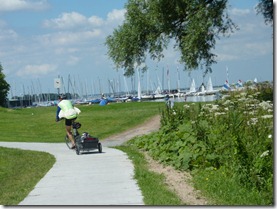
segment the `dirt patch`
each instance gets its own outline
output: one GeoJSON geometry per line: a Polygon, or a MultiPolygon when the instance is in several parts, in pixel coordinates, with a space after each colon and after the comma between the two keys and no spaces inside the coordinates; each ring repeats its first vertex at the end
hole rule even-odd
{"type": "Polygon", "coordinates": [[[103,140],[101,140],[101,143],[105,146],[116,146],[120,145],[136,136],[139,136],[146,135],[152,132],[157,131],[159,130],[160,124],[160,117],[161,116],[157,115],[148,120],[144,123],[122,133],[117,134],[107,138],[103,140]]]}
{"type": "Polygon", "coordinates": [[[186,172],[176,171],[173,167],[169,166],[165,166],[152,159],[145,151],[144,153],[145,157],[149,165],[150,170],[160,174],[164,174],[166,183],[172,191],[178,195],[184,204],[189,205],[206,205],[208,204],[207,200],[200,195],[200,191],[196,190],[192,187],[190,182],[192,178],[190,174],[186,172]]]}
{"type": "MultiPolygon", "coordinates": [[[[166,181],[166,183],[172,191],[174,191],[180,198],[184,204],[189,205],[207,205],[208,203],[206,199],[200,196],[200,191],[195,190],[191,185],[191,177],[189,173],[185,172],[178,171],[170,166],[165,166],[152,159],[145,151],[145,157],[149,165],[149,169],[155,172],[160,174],[164,174],[166,181]]],[[[145,123],[134,128],[119,134],[117,134],[101,141],[104,146],[115,146],[120,145],[127,141],[136,136],[146,135],[154,131],[158,131],[160,126],[160,116],[158,115],[153,117],[147,121],[145,123]]]]}

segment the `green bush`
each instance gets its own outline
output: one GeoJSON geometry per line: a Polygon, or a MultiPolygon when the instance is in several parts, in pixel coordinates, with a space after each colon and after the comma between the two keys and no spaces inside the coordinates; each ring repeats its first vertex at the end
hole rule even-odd
{"type": "Polygon", "coordinates": [[[247,190],[255,191],[265,198],[268,204],[273,204],[273,107],[271,100],[260,100],[266,97],[267,93],[262,93],[257,90],[271,87],[269,86],[261,85],[255,90],[250,88],[245,91],[238,91],[232,92],[223,99],[212,103],[187,103],[184,105],[175,105],[172,109],[166,106],[162,113],[161,122],[161,128],[159,132],[152,134],[147,137],[138,137],[131,142],[137,146],[150,152],[153,157],[161,162],[172,165],[177,169],[183,170],[212,169],[222,169],[226,170],[226,178],[230,178],[247,190]]]}
{"type": "Polygon", "coordinates": [[[249,88],[248,91],[251,95],[251,93],[259,92],[258,96],[256,97],[261,101],[269,101],[273,102],[273,83],[271,83],[267,81],[265,82],[264,82],[256,84],[255,88],[249,88]]]}

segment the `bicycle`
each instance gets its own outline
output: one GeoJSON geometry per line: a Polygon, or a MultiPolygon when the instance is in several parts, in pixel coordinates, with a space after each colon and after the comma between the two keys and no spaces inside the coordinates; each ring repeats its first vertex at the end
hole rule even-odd
{"type": "MultiPolygon", "coordinates": [[[[76,148],[75,147],[76,153],[77,155],[81,154],[81,151],[89,151],[93,150],[98,149],[99,153],[102,153],[102,145],[97,137],[93,137],[91,136],[86,132],[84,132],[81,136],[78,131],[78,130],[81,126],[81,123],[75,121],[74,120],[72,124],[73,136],[74,140],[76,148]]],[[[68,148],[71,149],[72,144],[67,135],[65,137],[65,142],[68,148]]]]}

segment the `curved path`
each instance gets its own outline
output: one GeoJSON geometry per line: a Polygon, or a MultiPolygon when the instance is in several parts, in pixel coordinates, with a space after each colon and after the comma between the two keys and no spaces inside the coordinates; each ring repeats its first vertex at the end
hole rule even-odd
{"type": "Polygon", "coordinates": [[[108,138],[102,141],[103,150],[100,154],[97,150],[88,154],[76,155],[75,151],[67,150],[65,143],[39,143],[17,142],[0,142],[0,146],[6,147],[40,151],[47,152],[54,155],[56,159],[56,163],[52,167],[23,201],[18,205],[143,205],[143,197],[139,188],[134,178],[134,168],[132,163],[124,152],[108,147],[119,145],[135,136],[149,133],[155,131],[159,128],[159,116],[155,116],[144,124],[125,132],[108,138]]]}

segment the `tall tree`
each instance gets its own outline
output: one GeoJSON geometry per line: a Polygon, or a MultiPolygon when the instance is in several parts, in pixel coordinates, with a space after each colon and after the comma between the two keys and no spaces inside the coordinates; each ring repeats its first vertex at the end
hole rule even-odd
{"type": "MultiPolygon", "coordinates": [[[[177,48],[181,53],[180,62],[185,64],[185,69],[190,70],[194,70],[200,66],[205,68],[205,73],[211,71],[211,65],[216,62],[216,55],[210,51],[215,48],[216,39],[219,39],[220,35],[229,35],[236,27],[227,14],[227,0],[129,0],[125,7],[127,11],[125,15],[125,22],[112,32],[114,33],[106,38],[106,44],[108,48],[108,55],[113,61],[117,69],[123,68],[126,76],[134,74],[134,70],[135,66],[139,66],[144,63],[148,54],[153,59],[159,60],[164,57],[163,50],[167,48],[170,40],[174,39],[175,43],[174,48],[177,48]]],[[[142,70],[146,70],[146,67],[142,67],[142,70]]]]}
{"type": "Polygon", "coordinates": [[[273,0],[259,0],[259,2],[256,8],[257,10],[258,15],[260,13],[264,16],[265,22],[266,24],[270,24],[272,27],[273,23],[273,0]]]}
{"type": "Polygon", "coordinates": [[[8,93],[10,89],[10,85],[6,82],[4,73],[3,72],[3,68],[0,62],[0,106],[4,106],[6,105],[6,101],[8,93]]]}

